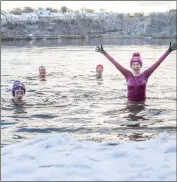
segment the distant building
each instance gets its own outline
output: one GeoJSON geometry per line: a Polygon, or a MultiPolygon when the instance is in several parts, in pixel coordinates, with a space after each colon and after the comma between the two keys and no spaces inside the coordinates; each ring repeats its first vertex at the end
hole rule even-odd
{"type": "Polygon", "coordinates": [[[90,12],[89,17],[93,19],[97,19],[98,17],[96,13],[91,13],[90,12]]]}
{"type": "Polygon", "coordinates": [[[1,24],[6,24],[7,22],[7,20],[5,16],[1,13],[1,24]]]}
{"type": "Polygon", "coordinates": [[[21,16],[21,20],[24,21],[38,21],[39,20],[39,16],[35,13],[22,13],[21,16]]]}
{"type": "Polygon", "coordinates": [[[14,17],[13,17],[15,22],[17,22],[21,21],[21,15],[14,15],[14,17]]]}
{"type": "Polygon", "coordinates": [[[100,20],[100,18],[104,18],[105,17],[105,13],[96,13],[97,16],[100,20]]]}
{"type": "Polygon", "coordinates": [[[39,19],[51,19],[52,17],[51,12],[48,10],[38,10],[35,12],[39,17],[39,19]]]}
{"type": "Polygon", "coordinates": [[[65,19],[75,19],[77,17],[77,13],[66,13],[68,12],[64,13],[65,19]]]}
{"type": "Polygon", "coordinates": [[[108,16],[114,18],[116,17],[116,13],[112,12],[110,12],[109,11],[108,16]]]}
{"type": "Polygon", "coordinates": [[[135,13],[133,11],[132,13],[128,13],[129,18],[130,17],[134,17],[135,15],[135,13]]]}
{"type": "Polygon", "coordinates": [[[21,16],[20,15],[16,15],[8,13],[3,13],[3,14],[5,17],[7,22],[17,22],[21,21],[21,16]]]}
{"type": "Polygon", "coordinates": [[[51,18],[53,19],[57,19],[61,20],[65,19],[65,17],[63,13],[51,13],[51,18]]]}
{"type": "Polygon", "coordinates": [[[144,16],[150,16],[150,13],[148,12],[144,12],[144,16]]]}
{"type": "Polygon", "coordinates": [[[89,13],[80,13],[76,16],[82,18],[91,17],[89,13]]]}

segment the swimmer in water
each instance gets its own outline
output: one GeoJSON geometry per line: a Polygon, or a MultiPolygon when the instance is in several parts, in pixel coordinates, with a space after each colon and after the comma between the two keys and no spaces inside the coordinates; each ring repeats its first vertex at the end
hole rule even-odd
{"type": "Polygon", "coordinates": [[[46,68],[44,66],[40,66],[39,69],[39,77],[41,81],[46,81],[46,68]]]}
{"type": "Polygon", "coordinates": [[[103,65],[99,64],[98,64],[96,68],[96,78],[98,79],[102,79],[103,65]]]}
{"type": "Polygon", "coordinates": [[[137,51],[135,54],[134,52],[130,61],[130,66],[132,70],[132,72],[126,69],[113,59],[103,48],[102,43],[101,45],[96,47],[95,51],[98,52],[102,53],[116,68],[123,74],[125,78],[127,83],[128,94],[128,101],[137,102],[144,102],[146,99],[146,85],[150,76],[162,62],[171,52],[177,49],[177,44],[175,43],[171,45],[171,41],[169,47],[161,57],[150,67],[143,72],[141,74],[142,63],[143,65],[142,60],[139,53],[137,51]]]}
{"type": "Polygon", "coordinates": [[[25,104],[25,101],[23,100],[24,94],[25,96],[26,90],[25,86],[21,81],[15,80],[13,85],[12,92],[13,97],[12,100],[16,105],[21,105],[25,104]]]}

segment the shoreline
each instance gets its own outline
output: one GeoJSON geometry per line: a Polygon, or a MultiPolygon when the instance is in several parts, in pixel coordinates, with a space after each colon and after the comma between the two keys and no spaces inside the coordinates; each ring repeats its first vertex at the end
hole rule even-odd
{"type": "Polygon", "coordinates": [[[9,37],[3,36],[1,36],[1,41],[15,41],[22,40],[26,41],[37,40],[49,40],[66,39],[93,39],[97,38],[106,39],[142,39],[146,40],[157,39],[172,39],[172,38],[176,39],[177,37],[169,37],[163,36],[165,37],[159,36],[160,37],[154,36],[155,37],[141,36],[114,36],[116,35],[109,36],[111,35],[107,36],[96,36],[90,37],[86,35],[63,35],[59,36],[17,36],[13,37],[7,36],[9,37]]]}

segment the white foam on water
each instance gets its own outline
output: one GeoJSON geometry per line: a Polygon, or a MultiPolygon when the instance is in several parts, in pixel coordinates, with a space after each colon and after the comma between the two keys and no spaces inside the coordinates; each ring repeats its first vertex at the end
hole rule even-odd
{"type": "Polygon", "coordinates": [[[108,145],[106,141],[101,143],[93,141],[80,141],[69,134],[46,135],[16,144],[10,145],[2,148],[1,159],[1,167],[2,181],[16,181],[35,180],[39,181],[46,180],[44,181],[61,180],[88,180],[92,181],[101,180],[114,180],[133,181],[140,180],[147,181],[158,180],[162,181],[171,180],[176,181],[176,136],[172,136],[165,132],[160,134],[157,138],[139,142],[121,142],[117,145],[108,145]]]}

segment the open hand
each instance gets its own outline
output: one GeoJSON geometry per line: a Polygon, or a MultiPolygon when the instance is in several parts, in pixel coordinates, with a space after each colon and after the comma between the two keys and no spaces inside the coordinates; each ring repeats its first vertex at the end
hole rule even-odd
{"type": "Polygon", "coordinates": [[[171,52],[175,50],[177,50],[177,43],[173,43],[172,46],[170,41],[169,50],[168,48],[169,52],[171,52]]]}
{"type": "Polygon", "coordinates": [[[95,51],[98,52],[102,53],[103,55],[105,52],[105,50],[103,48],[102,43],[99,47],[99,45],[96,46],[95,51]]]}

